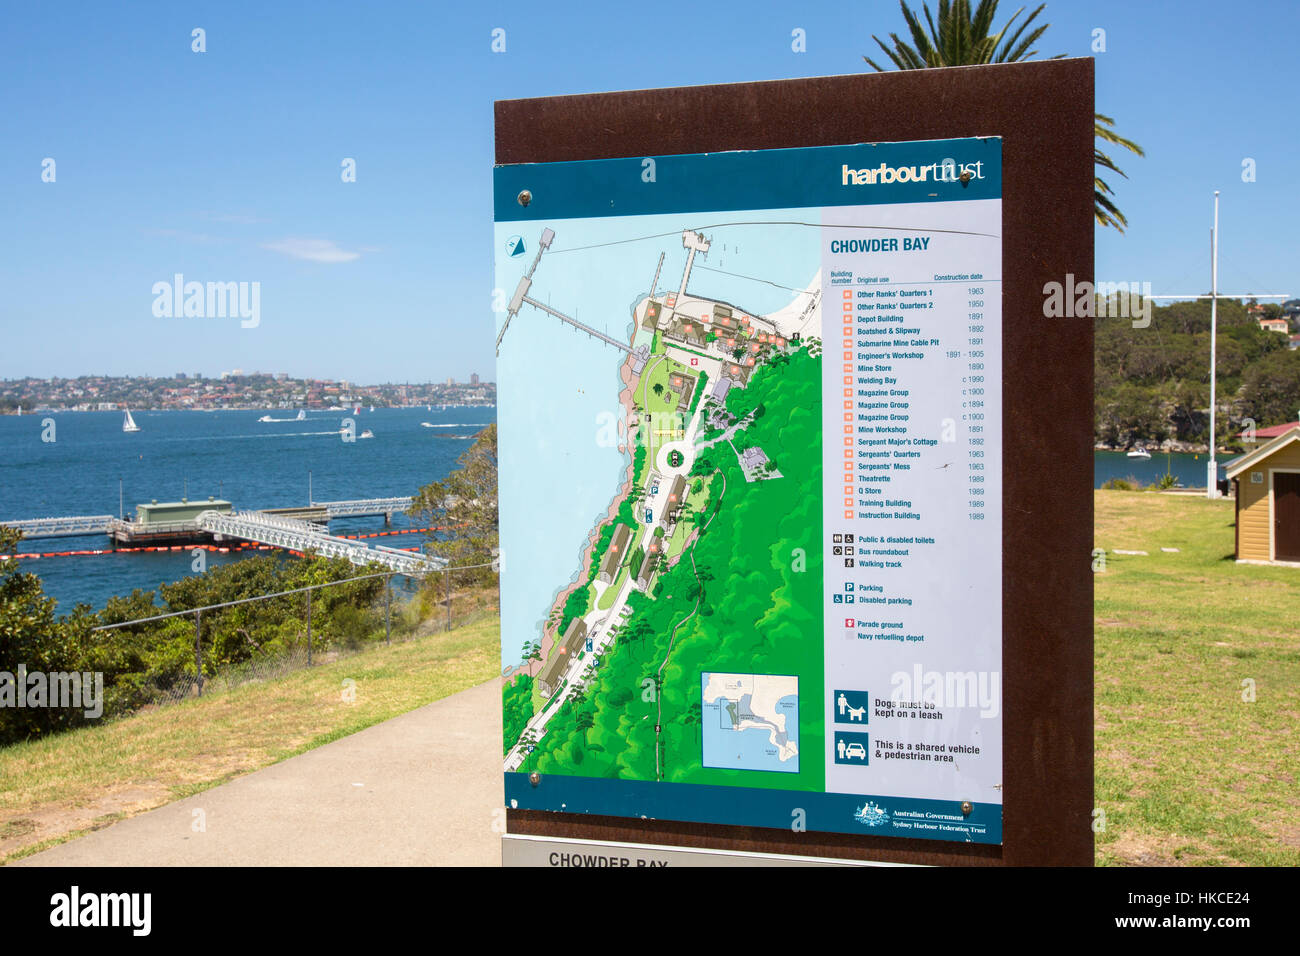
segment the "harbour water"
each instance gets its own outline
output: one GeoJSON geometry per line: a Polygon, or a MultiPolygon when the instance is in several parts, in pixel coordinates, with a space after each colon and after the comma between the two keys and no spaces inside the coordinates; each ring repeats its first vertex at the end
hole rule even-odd
{"type": "MultiPolygon", "coordinates": [[[[261,416],[292,419],[297,410],[131,411],[140,432],[122,432],[123,412],[46,412],[0,417],[0,520],[119,513],[119,478],[127,517],[141,503],[213,497],[229,499],[236,509],[298,506],[308,502],[309,473],[312,499],[321,501],[413,495],[423,485],[447,477],[478,431],[495,420],[495,407],[418,408],[307,412],[303,421],[258,422],[261,416]],[[356,436],[369,429],[375,437],[347,442],[340,432],[344,419],[353,419],[356,436]]],[[[47,594],[58,600],[61,614],[82,601],[99,609],[111,595],[127,595],[135,588],[150,589],[193,573],[188,551],[127,553],[24,559],[22,568],[41,576],[47,594]]],[[[107,535],[23,541],[19,551],[43,553],[108,548],[107,535]]],[[[383,517],[342,519],[330,524],[335,533],[348,534],[382,529],[383,517]]],[[[413,534],[386,542],[396,546],[415,545],[421,537],[413,534]]],[[[240,557],[209,553],[208,566],[240,557]]],[[[412,527],[405,515],[394,515],[392,528],[412,527]]]]}
{"type": "MultiPolygon", "coordinates": [[[[1144,486],[1156,483],[1167,473],[1171,474],[1186,488],[1205,488],[1207,453],[1194,454],[1184,453],[1163,453],[1153,452],[1150,459],[1129,459],[1126,452],[1096,451],[1094,455],[1094,487],[1099,488],[1105,482],[1112,479],[1135,479],[1144,486]]],[[[1224,463],[1238,456],[1221,453],[1218,457],[1219,477],[1223,478],[1224,463]]]]}
{"type": "MultiPolygon", "coordinates": [[[[0,520],[73,515],[118,514],[120,477],[125,513],[150,500],[226,498],[238,509],[305,505],[310,471],[311,495],[316,501],[411,495],[422,485],[445,478],[480,429],[496,420],[494,407],[466,407],[428,410],[421,408],[308,412],[303,421],[258,422],[263,415],[292,419],[297,411],[133,411],[140,433],[122,432],[122,412],[44,413],[0,417],[0,520]],[[375,438],[344,442],[339,432],[343,419],[354,418],[356,435],[369,428],[375,438]],[[43,441],[49,419],[54,421],[53,441],[43,441]]],[[[150,589],[193,573],[189,552],[144,552],[24,559],[24,569],[38,574],[63,613],[82,601],[99,609],[111,595],[126,595],[136,588],[150,589]]],[[[1095,452],[1094,487],[1112,478],[1135,478],[1144,485],[1156,482],[1168,470],[1186,487],[1205,486],[1205,454],[1155,454],[1150,460],[1130,459],[1122,452],[1095,452]]],[[[618,464],[615,476],[583,465],[582,472],[598,471],[601,489],[586,502],[573,502],[591,520],[608,505],[606,484],[621,478],[624,456],[589,439],[596,429],[596,410],[610,408],[609,396],[580,395],[590,405],[570,421],[590,421],[582,436],[592,455],[612,456],[618,464]]],[[[24,541],[21,551],[41,553],[108,548],[106,535],[24,541]]],[[[381,530],[382,517],[338,520],[330,525],[337,534],[381,530]]],[[[209,567],[260,552],[239,555],[207,554],[209,567]]],[[[392,528],[412,527],[405,515],[394,515],[392,528]]],[[[417,536],[394,538],[392,545],[415,544],[417,536]]],[[[561,549],[569,555],[579,541],[566,541],[561,549]]],[[[554,442],[556,428],[543,432],[554,442]]]]}

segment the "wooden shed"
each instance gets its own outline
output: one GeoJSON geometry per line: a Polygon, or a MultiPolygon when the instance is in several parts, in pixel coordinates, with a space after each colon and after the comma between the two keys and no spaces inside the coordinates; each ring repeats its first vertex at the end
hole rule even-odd
{"type": "Polygon", "coordinates": [[[1250,453],[1229,463],[1226,469],[1226,477],[1235,483],[1236,511],[1236,557],[1238,561],[1292,564],[1300,565],[1300,427],[1293,427],[1250,453]]]}

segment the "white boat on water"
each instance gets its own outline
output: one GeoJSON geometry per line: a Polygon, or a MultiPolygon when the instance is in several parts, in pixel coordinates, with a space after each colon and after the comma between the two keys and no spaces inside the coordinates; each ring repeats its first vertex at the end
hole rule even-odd
{"type": "Polygon", "coordinates": [[[421,427],[432,428],[436,427],[434,424],[426,421],[421,421],[421,427]]]}
{"type": "Polygon", "coordinates": [[[1131,459],[1149,460],[1152,457],[1150,452],[1143,447],[1140,446],[1127,453],[1127,457],[1131,459]]]}
{"type": "Polygon", "coordinates": [[[375,409],[373,405],[369,405],[369,413],[374,413],[375,409]]]}
{"type": "Polygon", "coordinates": [[[264,415],[259,418],[257,422],[266,423],[303,421],[306,417],[304,411],[300,409],[295,418],[277,418],[270,415],[264,415]]]}
{"type": "Polygon", "coordinates": [[[128,408],[125,413],[122,429],[126,433],[139,432],[141,429],[135,422],[128,408]]]}
{"type": "Polygon", "coordinates": [[[371,430],[367,429],[361,432],[358,438],[363,439],[373,438],[374,434],[371,430]]]}

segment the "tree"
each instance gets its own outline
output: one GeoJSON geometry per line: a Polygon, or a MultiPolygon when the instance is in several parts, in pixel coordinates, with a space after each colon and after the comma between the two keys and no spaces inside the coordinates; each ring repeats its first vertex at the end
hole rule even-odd
{"type": "MultiPolygon", "coordinates": [[[[1000,0],[981,0],[972,12],[970,0],[939,0],[937,25],[927,4],[923,4],[925,25],[904,0],[899,1],[910,35],[910,45],[894,33],[889,34],[891,46],[876,36],[872,37],[898,69],[916,69],[1024,61],[1036,56],[1037,50],[1031,49],[1051,24],[1039,25],[1026,34],[1046,4],[1041,4],[1013,30],[1013,26],[1025,8],[1019,8],[997,33],[990,34],[1000,0]]],[[[1096,223],[1123,231],[1128,221],[1112,200],[1113,189],[1101,176],[1094,174],[1094,210],[1096,223]]],[[[1141,146],[1115,132],[1113,118],[1095,112],[1094,132],[1096,140],[1125,148],[1139,156],[1145,155],[1141,146]]],[[[1094,144],[1094,165],[1128,178],[1110,156],[1094,144]]],[[[880,73],[885,69],[865,55],[865,62],[880,73]]]]}
{"type": "MultiPolygon", "coordinates": [[[[16,677],[8,678],[10,695],[16,692],[17,676],[23,666],[30,672],[44,672],[79,669],[76,665],[64,666],[78,656],[64,639],[65,635],[55,617],[55,601],[44,594],[38,575],[22,571],[17,559],[0,562],[0,670],[16,677]]],[[[10,699],[0,710],[0,744],[7,744],[55,729],[55,717],[65,712],[49,707],[16,707],[10,699]]],[[[0,525],[0,554],[17,552],[22,533],[0,525]]]]}
{"type": "Polygon", "coordinates": [[[1294,421],[1300,405],[1300,351],[1280,350],[1268,354],[1248,371],[1241,390],[1249,414],[1260,427],[1294,421]]]}
{"type": "Polygon", "coordinates": [[[702,704],[699,702],[694,702],[687,710],[682,719],[685,727],[697,729],[695,735],[698,740],[699,729],[702,727],[702,704]]]}
{"type": "MultiPolygon", "coordinates": [[[[431,531],[426,547],[432,553],[447,559],[453,567],[490,564],[499,545],[498,528],[498,466],[496,425],[492,424],[478,434],[472,446],[457,461],[459,467],[445,479],[422,487],[414,497],[409,513],[439,530],[431,531]]],[[[460,584],[472,583],[486,586],[495,582],[496,574],[489,566],[457,573],[455,580],[460,584]]]]}

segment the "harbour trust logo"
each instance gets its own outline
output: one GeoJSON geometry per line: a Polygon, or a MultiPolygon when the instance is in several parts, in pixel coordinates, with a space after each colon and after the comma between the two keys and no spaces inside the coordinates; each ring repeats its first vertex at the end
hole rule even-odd
{"type": "Polygon", "coordinates": [[[883,162],[877,167],[853,169],[846,164],[842,165],[841,176],[843,186],[877,185],[913,182],[959,182],[966,183],[974,179],[984,179],[983,160],[972,163],[959,163],[949,158],[932,164],[917,166],[891,166],[883,162]]]}

